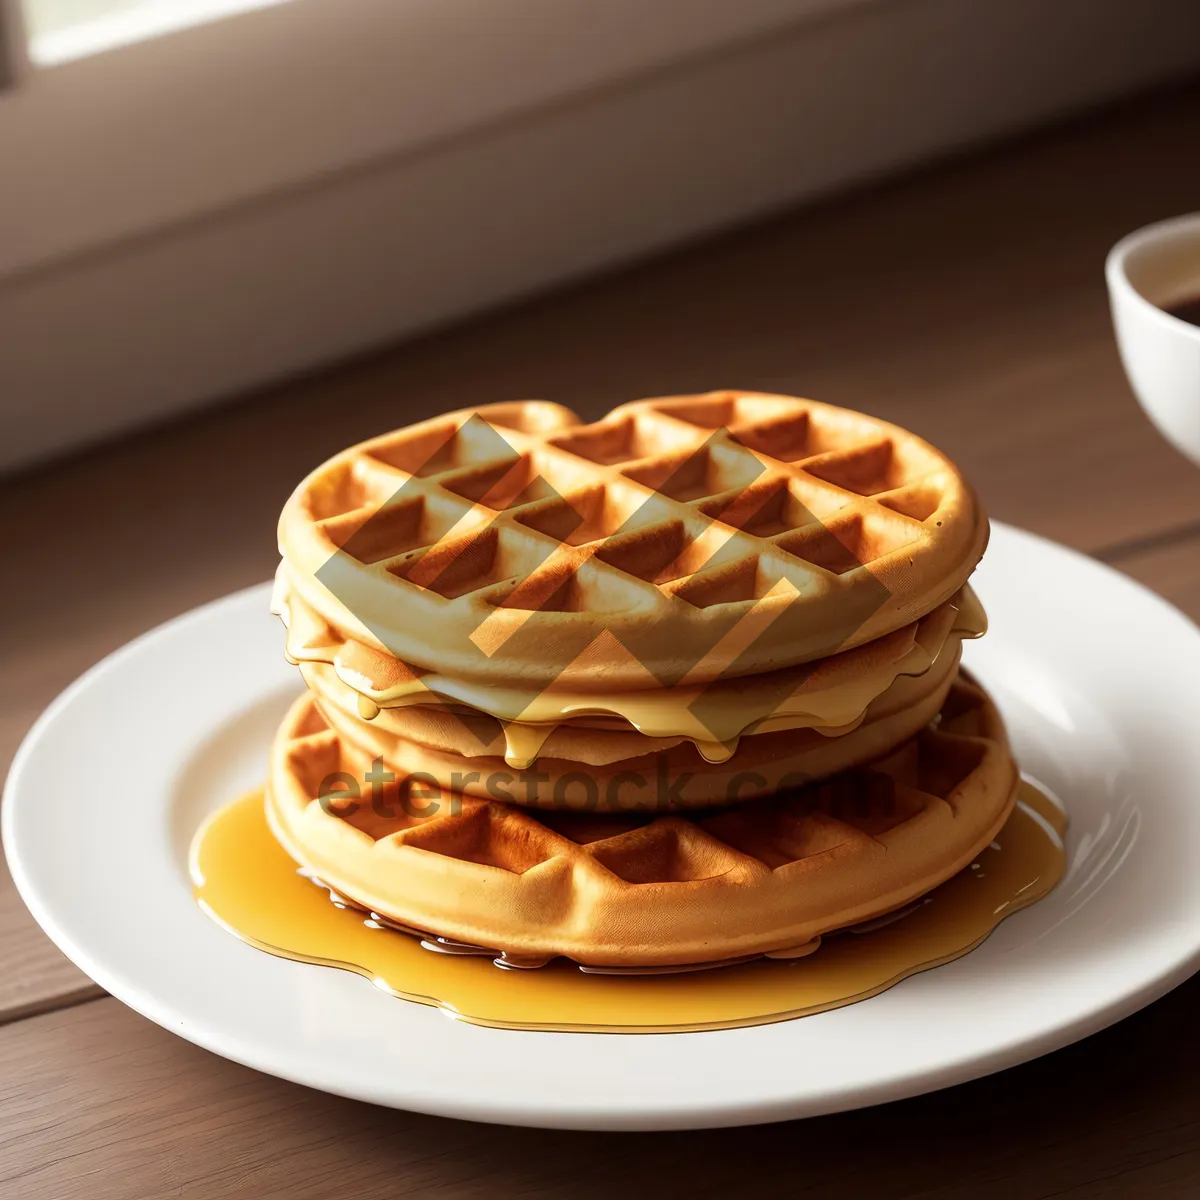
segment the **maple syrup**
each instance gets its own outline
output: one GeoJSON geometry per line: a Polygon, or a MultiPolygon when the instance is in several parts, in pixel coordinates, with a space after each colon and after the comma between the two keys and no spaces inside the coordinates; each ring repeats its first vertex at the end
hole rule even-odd
{"type": "Polygon", "coordinates": [[[463,1021],[511,1029],[629,1033],[710,1030],[770,1023],[840,1007],[880,993],[909,976],[963,956],[983,942],[1002,919],[1044,897],[1064,874],[1066,817],[1057,803],[1025,781],[1012,815],[995,840],[966,869],[902,912],[826,937],[811,954],[788,960],[765,960],[671,974],[592,974],[560,958],[537,970],[500,970],[489,956],[431,952],[435,943],[381,924],[364,911],[331,902],[330,893],[298,868],[269,831],[260,790],[220,809],[197,831],[190,854],[195,897],[204,911],[248,943],[281,957],[357,972],[396,997],[437,1006],[463,1021]]]}

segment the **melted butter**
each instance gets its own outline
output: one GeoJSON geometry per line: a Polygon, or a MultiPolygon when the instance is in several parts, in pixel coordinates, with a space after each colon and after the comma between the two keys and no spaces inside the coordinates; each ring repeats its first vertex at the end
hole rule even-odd
{"type": "MultiPolygon", "coordinates": [[[[633,1033],[721,1029],[776,1022],[843,1006],[880,993],[913,974],[959,958],[978,946],[1005,917],[1045,896],[1063,875],[1065,816],[1058,805],[1027,782],[1022,784],[1016,809],[1000,833],[971,866],[908,909],[790,952],[800,957],[745,962],[710,970],[636,975],[589,973],[559,959],[539,969],[499,970],[475,948],[433,941],[385,927],[359,910],[330,903],[329,893],[299,871],[268,830],[260,791],[220,809],[197,833],[190,854],[196,900],[209,915],[248,943],[281,957],[357,972],[396,997],[439,1007],[456,1018],[483,1025],[515,1029],[633,1033]]],[[[509,967],[533,967],[536,963],[510,962],[509,967]]]]}
{"type": "Polygon", "coordinates": [[[952,668],[963,640],[981,637],[988,627],[985,612],[969,586],[913,626],[887,636],[897,648],[894,656],[840,678],[828,665],[787,670],[775,674],[702,685],[606,694],[553,685],[536,691],[482,684],[423,671],[355,641],[343,641],[291,590],[281,565],[271,606],[286,624],[288,661],[331,664],[341,682],[358,694],[360,716],[372,721],[382,708],[458,703],[500,719],[504,724],[506,764],[518,770],[530,767],[557,726],[589,719],[615,717],[646,737],[688,739],[710,763],[728,761],[743,735],[809,727],[835,736],[858,726],[870,704],[901,677],[919,677],[935,669],[952,668]]]}
{"type": "Polygon", "coordinates": [[[504,756],[506,764],[514,769],[523,770],[530,768],[536,761],[545,743],[557,727],[553,724],[533,725],[514,722],[506,722],[503,728],[506,746],[504,756]]]}
{"type": "Polygon", "coordinates": [[[714,764],[719,764],[729,761],[736,751],[739,739],[734,738],[730,744],[719,741],[707,741],[697,740],[695,744],[700,756],[707,762],[714,764]]]}

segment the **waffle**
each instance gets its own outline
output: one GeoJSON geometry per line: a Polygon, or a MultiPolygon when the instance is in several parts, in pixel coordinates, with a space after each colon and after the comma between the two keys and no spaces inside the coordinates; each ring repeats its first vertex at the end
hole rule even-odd
{"type": "Polygon", "coordinates": [[[751,800],[755,796],[827,777],[890,751],[929,723],[939,711],[957,671],[961,648],[957,641],[923,674],[901,678],[869,704],[852,726],[834,730],[789,728],[742,737],[731,757],[711,761],[685,738],[650,738],[628,729],[564,725],[554,728],[534,754],[535,762],[513,766],[502,753],[508,741],[498,722],[481,714],[414,707],[388,711],[387,719],[363,720],[347,691],[325,665],[303,665],[302,672],[324,719],[339,736],[354,773],[365,771],[376,758],[399,775],[429,775],[442,789],[534,807],[583,807],[596,812],[689,810],[751,800]],[[498,753],[480,752],[488,736],[498,753]]]}
{"type": "Polygon", "coordinates": [[[493,405],[435,419],[373,439],[334,456],[301,483],[282,510],[278,533],[287,585],[334,627],[403,661],[465,679],[543,687],[564,676],[581,690],[637,689],[702,683],[809,662],[880,637],[920,618],[960,589],[983,552],[988,523],[973,493],[951,462],[911,433],[865,415],[790,397],[724,392],[632,402],[587,426],[561,406],[537,401],[493,405]]]}
{"type": "Polygon", "coordinates": [[[713,963],[762,953],[784,957],[807,950],[819,935],[899,909],[965,867],[1002,826],[1014,803],[1018,778],[999,716],[984,691],[960,677],[951,688],[937,721],[882,760],[815,786],[694,817],[633,817],[533,811],[425,788],[408,794],[401,784],[388,785],[371,801],[346,791],[355,762],[307,694],[295,703],[273,742],[266,811],[274,833],[293,858],[340,894],[391,922],[457,943],[486,947],[526,963],[563,955],[587,966],[633,969],[713,963]]]}
{"type": "Polygon", "coordinates": [[[877,640],[814,663],[697,686],[610,693],[573,691],[556,684],[544,689],[485,685],[411,667],[338,633],[284,587],[278,587],[273,605],[288,629],[286,656],[300,667],[306,681],[328,701],[346,708],[356,694],[358,711],[391,734],[468,757],[501,753],[511,767],[528,767],[541,753],[596,765],[611,763],[691,740],[707,760],[721,762],[733,755],[742,734],[782,729],[815,728],[832,735],[856,727],[870,704],[902,677],[925,674],[943,653],[949,655],[964,639],[979,637],[986,631],[986,615],[968,587],[922,619],[877,640]],[[580,729],[607,731],[597,737],[577,734],[580,729]]]}

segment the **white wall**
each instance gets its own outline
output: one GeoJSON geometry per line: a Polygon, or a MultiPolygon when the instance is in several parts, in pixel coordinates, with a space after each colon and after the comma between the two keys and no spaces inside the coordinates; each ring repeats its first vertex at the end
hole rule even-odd
{"type": "Polygon", "coordinates": [[[1200,68],[1195,0],[878,0],[792,22],[577,90],[433,141],[276,186],[53,254],[5,244],[4,205],[0,197],[0,260],[14,264],[0,279],[0,467],[26,462],[79,442],[164,416],[764,212],[1200,68]]]}

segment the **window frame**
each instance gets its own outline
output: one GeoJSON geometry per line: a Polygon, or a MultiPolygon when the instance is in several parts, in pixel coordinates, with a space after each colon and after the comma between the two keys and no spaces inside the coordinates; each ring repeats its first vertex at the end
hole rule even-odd
{"type": "MultiPolygon", "coordinates": [[[[768,34],[780,27],[870,0],[610,0],[292,0],[231,15],[52,66],[41,67],[22,56],[14,84],[0,94],[0,164],[13,164],[0,191],[0,280],[78,254],[367,164],[425,149],[642,73],[768,34]]],[[[19,0],[1,0],[15,24],[19,0]]]]}

